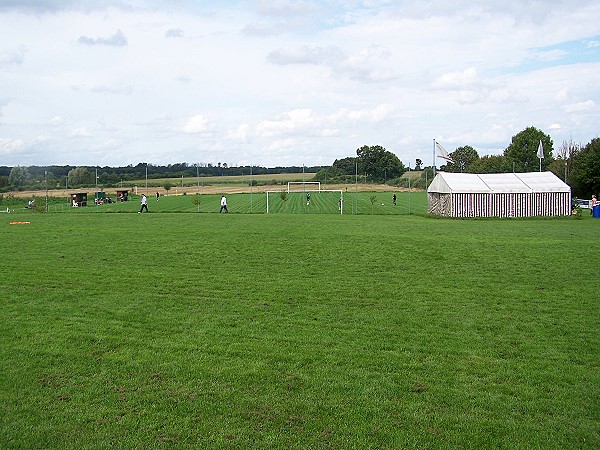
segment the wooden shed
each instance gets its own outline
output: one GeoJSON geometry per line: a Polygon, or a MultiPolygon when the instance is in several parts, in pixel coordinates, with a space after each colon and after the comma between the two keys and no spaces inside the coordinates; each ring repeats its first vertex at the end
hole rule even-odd
{"type": "Polygon", "coordinates": [[[88,193],[86,192],[82,192],[78,193],[74,193],[70,194],[71,202],[71,206],[76,207],[87,206],[87,197],[88,193]]]}

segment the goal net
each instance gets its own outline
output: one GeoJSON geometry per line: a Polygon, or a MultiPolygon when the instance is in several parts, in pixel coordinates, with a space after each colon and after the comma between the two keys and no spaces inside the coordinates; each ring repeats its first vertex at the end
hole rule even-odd
{"type": "Polygon", "coordinates": [[[343,214],[344,205],[343,202],[343,190],[311,190],[307,189],[296,191],[267,191],[266,205],[267,213],[292,213],[337,214],[343,214]]]}

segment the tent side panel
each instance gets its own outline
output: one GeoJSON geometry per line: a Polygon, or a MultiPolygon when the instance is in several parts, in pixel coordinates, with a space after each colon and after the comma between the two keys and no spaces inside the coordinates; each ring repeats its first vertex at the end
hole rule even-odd
{"type": "Polygon", "coordinates": [[[435,215],[446,216],[451,216],[451,194],[440,193],[434,192],[430,192],[428,195],[428,213],[435,215]]]}

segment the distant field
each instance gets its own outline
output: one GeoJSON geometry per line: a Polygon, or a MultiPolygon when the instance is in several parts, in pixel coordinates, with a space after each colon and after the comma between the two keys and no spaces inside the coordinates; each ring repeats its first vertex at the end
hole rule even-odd
{"type": "MultiPolygon", "coordinates": [[[[316,173],[294,174],[285,173],[277,174],[231,176],[222,176],[148,179],[130,180],[122,183],[117,187],[98,186],[98,190],[105,192],[110,195],[115,196],[118,189],[126,189],[135,194],[146,192],[152,195],[157,191],[162,195],[197,194],[235,193],[264,192],[268,190],[285,189],[288,182],[310,182],[316,173]],[[167,191],[164,187],[168,182],[172,187],[167,191]],[[256,185],[250,188],[251,181],[256,185]]],[[[364,183],[362,179],[358,184],[332,184],[325,181],[321,183],[321,189],[340,189],[352,191],[375,192],[393,191],[393,187],[385,184],[364,183]]],[[[95,195],[96,186],[88,187],[50,189],[47,194],[51,197],[67,197],[70,193],[79,192],[86,192],[91,196],[95,195]]],[[[47,192],[43,189],[34,191],[18,191],[1,194],[5,196],[10,195],[20,198],[45,197],[47,192]]],[[[420,177],[421,171],[412,171],[404,173],[403,178],[415,179],[420,177]]],[[[406,189],[397,187],[398,192],[406,189]]]]}
{"type": "MultiPolygon", "coordinates": [[[[167,212],[194,206],[189,195],[150,201],[151,214],[137,214],[138,201],[122,204],[112,213],[95,206],[48,214],[25,211],[0,214],[1,269],[0,295],[0,441],[3,448],[414,448],[600,448],[600,305],[598,301],[600,250],[598,219],[457,220],[435,219],[419,215],[347,214],[239,214],[250,198],[246,194],[229,196],[233,214],[167,212]],[[24,225],[9,225],[9,221],[29,221],[24,225]]],[[[199,205],[213,212],[218,208],[218,196],[206,196],[199,205]]],[[[360,201],[370,208],[370,193],[360,201]]]]}

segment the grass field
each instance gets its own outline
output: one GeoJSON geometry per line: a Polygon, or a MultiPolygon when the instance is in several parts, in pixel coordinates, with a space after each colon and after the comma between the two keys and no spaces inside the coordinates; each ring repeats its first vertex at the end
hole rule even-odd
{"type": "MultiPolygon", "coordinates": [[[[350,191],[343,191],[343,214],[389,215],[410,214],[426,214],[427,193],[423,192],[397,192],[397,206],[392,205],[392,192],[354,192],[350,191]]],[[[339,192],[311,192],[311,204],[307,206],[305,192],[293,192],[285,195],[287,200],[283,201],[278,193],[270,193],[270,213],[303,214],[339,214],[339,192]]],[[[153,213],[198,212],[203,213],[219,212],[221,194],[162,195],[158,202],[152,193],[148,198],[149,211],[153,213]]],[[[94,198],[92,194],[88,199],[88,207],[72,208],[68,198],[49,198],[49,212],[89,213],[106,212],[134,212],[140,209],[139,196],[130,195],[130,201],[94,206],[94,198]]],[[[266,213],[266,195],[263,191],[252,194],[246,193],[227,194],[228,209],[232,213],[266,213]]],[[[29,198],[15,198],[12,203],[0,202],[0,209],[7,207],[14,212],[27,212],[24,208],[29,198]]],[[[45,198],[35,197],[38,207],[45,207],[45,198]]]]}
{"type": "MultiPolygon", "coordinates": [[[[138,201],[121,204],[123,214],[102,214],[102,207],[81,208],[62,214],[11,213],[1,215],[0,336],[0,447],[14,448],[600,448],[600,279],[599,219],[460,220],[434,219],[419,215],[351,214],[182,214],[162,210],[160,214],[125,214],[139,209],[138,201]],[[10,225],[8,221],[30,221],[25,225],[10,225]]],[[[168,204],[165,199],[149,201],[151,213],[168,204]]],[[[193,209],[190,196],[172,197],[193,209]]],[[[219,208],[217,197],[209,202],[211,212],[219,208]]],[[[236,196],[229,196],[229,204],[237,212],[236,196]]]]}

